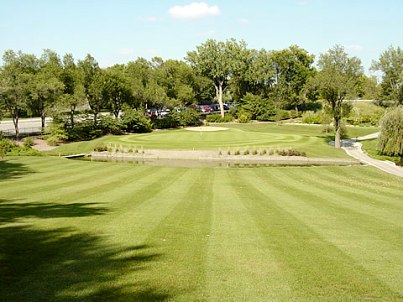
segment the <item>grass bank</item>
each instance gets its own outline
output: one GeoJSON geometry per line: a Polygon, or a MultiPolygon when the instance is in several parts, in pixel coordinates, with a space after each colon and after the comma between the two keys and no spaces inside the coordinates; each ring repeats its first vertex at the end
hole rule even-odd
{"type": "Polygon", "coordinates": [[[401,180],[370,167],[245,168],[241,169],[207,168],[166,168],[114,163],[87,162],[47,157],[19,157],[0,162],[0,301],[285,301],[352,301],[373,300],[397,301],[403,299],[403,197],[401,180]]]}

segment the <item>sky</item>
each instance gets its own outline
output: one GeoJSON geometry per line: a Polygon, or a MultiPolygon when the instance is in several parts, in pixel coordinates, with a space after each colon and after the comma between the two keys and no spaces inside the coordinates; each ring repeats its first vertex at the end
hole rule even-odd
{"type": "Polygon", "coordinates": [[[87,53],[92,54],[102,67],[129,62],[139,57],[150,58],[157,56],[167,59],[184,59],[188,51],[192,51],[208,39],[214,39],[221,41],[232,38],[245,41],[249,48],[273,50],[280,50],[295,44],[317,56],[338,44],[344,46],[347,53],[360,58],[367,73],[373,60],[377,60],[382,52],[391,47],[403,47],[403,0],[193,0],[0,0],[0,54],[9,49],[40,55],[44,49],[52,49],[62,56],[66,53],[72,53],[75,59],[83,59],[87,53]]]}

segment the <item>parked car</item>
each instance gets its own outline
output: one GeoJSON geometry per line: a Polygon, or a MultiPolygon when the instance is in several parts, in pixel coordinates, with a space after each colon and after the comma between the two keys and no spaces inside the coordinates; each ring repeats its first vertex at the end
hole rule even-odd
{"type": "Polygon", "coordinates": [[[209,107],[211,106],[205,105],[200,105],[199,107],[199,111],[203,113],[210,113],[214,111],[213,108],[209,107]]]}
{"type": "MultiPolygon", "coordinates": [[[[220,107],[219,104],[212,104],[210,107],[215,111],[220,111],[220,107]]],[[[224,111],[225,110],[229,110],[229,107],[225,104],[223,104],[224,111]]]]}

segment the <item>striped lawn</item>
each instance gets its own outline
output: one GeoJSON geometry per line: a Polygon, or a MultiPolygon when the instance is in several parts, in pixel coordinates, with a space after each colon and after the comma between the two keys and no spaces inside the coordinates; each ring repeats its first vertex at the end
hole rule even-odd
{"type": "Polygon", "coordinates": [[[369,167],[287,167],[265,168],[167,168],[114,163],[87,162],[45,157],[20,157],[0,161],[0,301],[280,301],[403,301],[403,199],[402,180],[369,167]]]}

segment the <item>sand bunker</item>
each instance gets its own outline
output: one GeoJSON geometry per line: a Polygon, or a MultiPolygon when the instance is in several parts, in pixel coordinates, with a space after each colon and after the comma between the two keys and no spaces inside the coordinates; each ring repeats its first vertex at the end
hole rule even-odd
{"type": "Polygon", "coordinates": [[[228,128],[222,127],[217,127],[205,126],[202,126],[198,127],[190,127],[184,128],[185,130],[201,132],[205,132],[220,131],[228,130],[228,128]]]}

